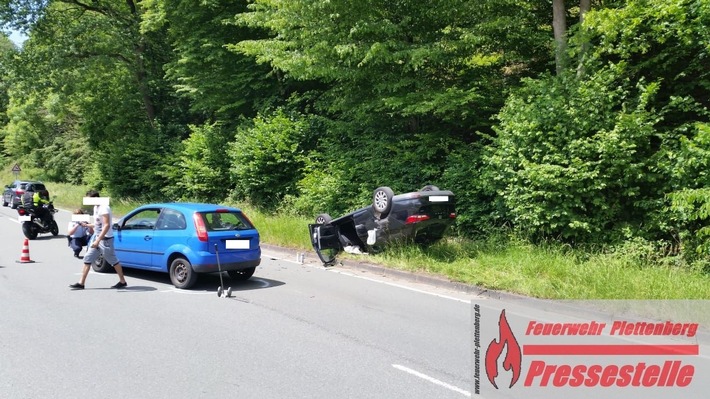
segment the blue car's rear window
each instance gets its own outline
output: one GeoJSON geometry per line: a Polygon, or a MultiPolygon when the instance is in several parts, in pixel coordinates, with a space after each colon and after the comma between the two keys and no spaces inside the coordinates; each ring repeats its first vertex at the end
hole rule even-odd
{"type": "Polygon", "coordinates": [[[208,232],[209,231],[245,230],[254,229],[254,227],[246,216],[245,216],[240,212],[201,212],[200,214],[204,221],[208,232]]]}

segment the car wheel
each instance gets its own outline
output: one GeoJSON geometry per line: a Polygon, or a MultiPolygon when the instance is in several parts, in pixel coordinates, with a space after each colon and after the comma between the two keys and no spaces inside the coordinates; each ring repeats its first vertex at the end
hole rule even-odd
{"type": "Polygon", "coordinates": [[[3,198],[2,203],[3,207],[7,207],[9,203],[3,198]]]}
{"type": "Polygon", "coordinates": [[[197,279],[197,273],[194,272],[190,263],[187,259],[179,257],[173,260],[170,266],[169,272],[171,281],[176,288],[187,289],[193,286],[197,279]]]}
{"type": "Polygon", "coordinates": [[[15,204],[14,202],[10,204],[11,209],[16,209],[18,205],[19,204],[15,204]]]}
{"type": "Polygon", "coordinates": [[[378,254],[382,252],[383,252],[384,248],[382,245],[368,245],[367,248],[368,253],[373,254],[378,254]]]}
{"type": "Polygon", "coordinates": [[[431,185],[425,185],[424,187],[419,190],[420,191],[439,191],[439,189],[437,186],[431,185]]]}
{"type": "Polygon", "coordinates": [[[245,281],[252,277],[255,271],[256,267],[250,267],[250,268],[238,270],[231,270],[227,272],[231,279],[239,281],[245,281]]]}
{"type": "Polygon", "coordinates": [[[320,214],[316,217],[315,222],[317,224],[327,224],[331,222],[332,221],[332,217],[328,214],[327,213],[323,213],[321,214],[320,214]]]}
{"type": "Polygon", "coordinates": [[[107,273],[114,269],[111,266],[104,258],[103,255],[99,255],[97,259],[92,262],[92,269],[97,272],[100,273],[107,273]]]}
{"type": "Polygon", "coordinates": [[[379,214],[379,219],[385,218],[389,213],[391,209],[392,205],[392,199],[394,194],[391,188],[387,187],[379,187],[374,191],[373,196],[373,203],[372,207],[376,214],[379,214]]]}

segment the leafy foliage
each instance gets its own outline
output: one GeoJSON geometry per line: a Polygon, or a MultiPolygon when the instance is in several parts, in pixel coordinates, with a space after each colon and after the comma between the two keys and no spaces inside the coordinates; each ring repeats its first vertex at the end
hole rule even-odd
{"type": "MultiPolygon", "coordinates": [[[[606,240],[610,232],[616,231],[630,223],[638,223],[639,213],[650,209],[637,209],[639,202],[655,194],[651,188],[656,177],[652,170],[655,156],[651,141],[655,133],[654,126],[657,121],[646,109],[644,98],[629,98],[629,93],[616,87],[612,72],[596,75],[596,80],[581,82],[575,87],[576,83],[552,78],[546,81],[530,81],[527,87],[511,97],[500,115],[501,123],[494,151],[488,160],[493,170],[492,175],[495,185],[509,210],[513,222],[520,229],[549,237],[561,237],[568,240],[606,240]]],[[[654,85],[644,88],[646,97],[653,96],[654,85]]]]}
{"type": "Polygon", "coordinates": [[[4,136],[2,129],[8,122],[6,112],[8,108],[10,99],[9,92],[12,83],[10,79],[12,71],[10,64],[17,50],[12,42],[4,35],[0,33],[0,154],[4,153],[2,144],[1,143],[4,136]]]}
{"type": "Polygon", "coordinates": [[[486,152],[482,145],[476,146],[462,144],[449,153],[446,163],[447,167],[442,176],[441,181],[437,183],[440,188],[451,190],[456,196],[456,207],[457,211],[456,228],[459,235],[470,237],[479,237],[483,235],[488,235],[505,226],[506,222],[506,217],[505,207],[501,205],[495,194],[495,190],[491,182],[493,178],[489,176],[483,156],[486,152]]]}
{"type": "Polygon", "coordinates": [[[214,125],[191,126],[191,135],[182,142],[182,150],[178,153],[175,163],[171,165],[166,175],[167,180],[172,183],[161,190],[170,197],[180,199],[192,199],[207,202],[214,202],[227,196],[226,191],[230,186],[229,169],[228,171],[229,161],[227,154],[228,143],[232,140],[232,135],[227,132],[220,126],[214,125]]]}
{"type": "Polygon", "coordinates": [[[674,156],[674,177],[685,180],[689,175],[697,178],[693,185],[689,185],[685,188],[670,194],[671,208],[678,223],[680,234],[686,246],[697,253],[706,255],[710,254],[710,201],[710,175],[708,171],[710,167],[710,124],[697,124],[697,135],[691,139],[682,139],[681,148],[674,156]]]}
{"type": "Polygon", "coordinates": [[[257,110],[261,108],[263,99],[276,90],[276,79],[269,76],[270,69],[256,64],[253,58],[230,51],[226,43],[259,36],[259,32],[229,23],[234,16],[246,10],[246,1],[216,0],[197,2],[186,0],[152,0],[143,2],[146,12],[141,24],[143,32],[166,32],[175,57],[165,64],[166,80],[171,83],[176,93],[189,100],[190,106],[196,117],[205,120],[218,121],[226,126],[236,123],[242,115],[254,116],[257,110]]]}
{"type": "Polygon", "coordinates": [[[97,151],[98,162],[97,166],[101,174],[101,180],[93,185],[107,187],[112,196],[138,198],[148,200],[161,198],[160,192],[167,184],[163,171],[164,156],[170,157],[174,151],[169,141],[152,131],[146,131],[135,134],[131,137],[119,138],[114,142],[97,151]]]}
{"type": "Polygon", "coordinates": [[[708,151],[707,125],[710,121],[710,6],[705,0],[656,0],[596,1],[580,24],[581,6],[566,2],[567,68],[556,73],[551,3],[534,0],[332,1],[127,0],[7,0],[0,2],[0,22],[30,35],[21,50],[0,39],[0,135],[5,162],[20,162],[46,179],[88,183],[119,197],[218,200],[227,196],[311,217],[324,211],[337,215],[368,204],[373,188],[386,185],[401,193],[432,184],[455,191],[458,199],[457,234],[469,236],[494,233],[501,226],[512,226],[534,238],[556,239],[577,244],[624,241],[650,243],[647,247],[697,248],[705,255],[708,151]]]}
{"type": "Polygon", "coordinates": [[[299,80],[317,79],[328,83],[330,87],[317,105],[326,112],[341,113],[347,118],[367,120],[385,115],[409,122],[409,133],[417,133],[417,126],[440,126],[439,130],[469,136],[476,128],[488,129],[488,119],[498,105],[502,104],[506,90],[505,83],[519,77],[529,64],[520,55],[524,53],[544,56],[532,42],[543,35],[533,1],[516,6],[517,2],[498,0],[482,14],[478,4],[460,0],[438,0],[434,2],[369,0],[355,3],[338,1],[317,3],[302,0],[279,2],[257,0],[249,6],[250,12],[237,15],[237,21],[247,26],[269,29],[274,34],[271,38],[247,40],[234,44],[235,48],[299,80]],[[525,33],[512,40],[497,41],[505,27],[505,21],[494,26],[488,21],[507,12],[516,12],[515,24],[524,20],[525,33]]]}
{"type": "Polygon", "coordinates": [[[268,116],[255,117],[253,126],[240,128],[234,141],[229,147],[227,153],[231,161],[230,173],[234,184],[234,195],[238,198],[247,199],[257,205],[273,207],[288,194],[293,194],[304,162],[302,145],[308,131],[308,123],[301,115],[289,116],[281,109],[268,116]]]}

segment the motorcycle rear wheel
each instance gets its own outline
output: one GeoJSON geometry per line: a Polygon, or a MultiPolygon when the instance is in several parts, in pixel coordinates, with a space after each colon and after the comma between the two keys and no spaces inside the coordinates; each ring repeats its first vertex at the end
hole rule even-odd
{"type": "Polygon", "coordinates": [[[23,234],[30,240],[35,240],[38,234],[38,233],[37,229],[32,222],[23,222],[22,227],[23,234]]]}

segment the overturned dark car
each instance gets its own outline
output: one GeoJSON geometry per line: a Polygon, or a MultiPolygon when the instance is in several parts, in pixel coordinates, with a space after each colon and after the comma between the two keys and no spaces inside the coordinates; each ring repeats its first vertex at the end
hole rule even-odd
{"type": "Polygon", "coordinates": [[[372,205],[352,212],[336,219],[327,214],[321,214],[316,217],[315,224],[310,224],[309,229],[312,245],[322,262],[327,266],[335,264],[337,254],[344,251],[351,253],[377,253],[387,244],[395,241],[404,242],[411,242],[422,245],[428,245],[440,240],[448,228],[455,221],[455,196],[451,191],[441,190],[437,186],[427,185],[418,191],[397,195],[388,187],[379,187],[374,191],[372,205]]]}

